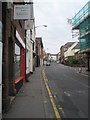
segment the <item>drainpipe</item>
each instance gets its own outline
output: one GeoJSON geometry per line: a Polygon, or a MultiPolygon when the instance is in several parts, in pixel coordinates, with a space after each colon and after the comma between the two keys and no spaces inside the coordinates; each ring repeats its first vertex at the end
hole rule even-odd
{"type": "Polygon", "coordinates": [[[26,42],[27,38],[26,39],[27,33],[26,29],[25,32],[25,81],[28,82],[29,82],[27,78],[27,72],[26,74],[27,66],[27,60],[26,58],[27,54],[26,56],[27,52],[27,46],[26,42]]]}

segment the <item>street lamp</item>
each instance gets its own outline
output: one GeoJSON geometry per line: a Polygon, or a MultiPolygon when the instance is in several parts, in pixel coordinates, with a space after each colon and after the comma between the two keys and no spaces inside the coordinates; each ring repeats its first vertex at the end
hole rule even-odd
{"type": "Polygon", "coordinates": [[[40,26],[35,26],[35,28],[42,27],[47,27],[47,25],[38,25],[40,26]]]}
{"type": "Polygon", "coordinates": [[[47,25],[38,25],[40,26],[35,26],[34,28],[35,34],[36,36],[36,29],[40,27],[47,27],[47,25]]]}

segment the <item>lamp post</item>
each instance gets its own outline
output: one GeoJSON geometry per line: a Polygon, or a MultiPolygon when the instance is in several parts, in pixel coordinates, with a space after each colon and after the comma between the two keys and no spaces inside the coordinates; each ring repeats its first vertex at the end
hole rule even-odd
{"type": "Polygon", "coordinates": [[[42,27],[47,27],[47,25],[38,25],[40,26],[35,26],[35,28],[42,27]]]}
{"type": "Polygon", "coordinates": [[[36,29],[40,27],[47,27],[47,25],[39,25],[34,27],[35,33],[36,36],[36,29]]]}

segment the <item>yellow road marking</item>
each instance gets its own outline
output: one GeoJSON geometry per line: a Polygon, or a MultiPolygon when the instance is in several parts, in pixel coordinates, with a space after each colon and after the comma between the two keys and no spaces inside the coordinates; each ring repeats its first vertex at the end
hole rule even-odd
{"type": "Polygon", "coordinates": [[[43,75],[44,81],[49,95],[50,99],[51,102],[55,113],[57,119],[60,120],[61,120],[60,114],[59,113],[54,102],[54,100],[52,94],[50,90],[47,82],[48,80],[46,77],[45,72],[45,68],[43,68],[43,73],[42,71],[43,75]]]}

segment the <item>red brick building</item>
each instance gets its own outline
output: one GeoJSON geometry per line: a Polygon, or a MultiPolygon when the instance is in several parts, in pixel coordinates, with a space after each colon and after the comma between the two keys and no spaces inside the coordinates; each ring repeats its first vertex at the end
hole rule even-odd
{"type": "Polygon", "coordinates": [[[3,32],[3,72],[2,77],[3,81],[3,98],[2,96],[3,102],[3,112],[6,112],[8,109],[10,104],[10,100],[11,96],[14,96],[19,89],[25,82],[25,43],[24,38],[25,34],[24,27],[24,21],[22,20],[13,20],[13,8],[8,8],[8,3],[3,3],[2,8],[2,16],[3,32]]]}
{"type": "Polygon", "coordinates": [[[43,47],[42,38],[40,37],[36,37],[36,66],[38,67],[43,65],[43,47]]]}
{"type": "Polygon", "coordinates": [[[61,55],[60,62],[63,63],[64,63],[64,46],[61,46],[60,51],[61,55]]]}

